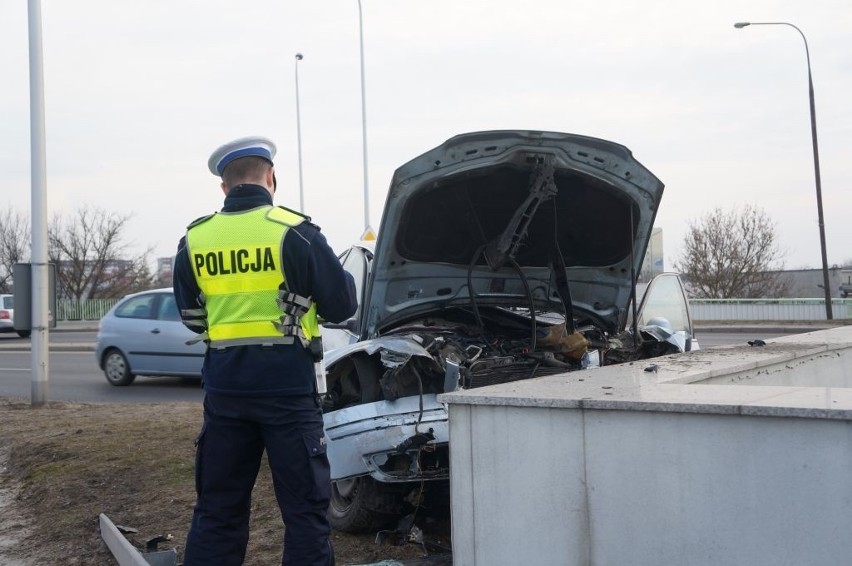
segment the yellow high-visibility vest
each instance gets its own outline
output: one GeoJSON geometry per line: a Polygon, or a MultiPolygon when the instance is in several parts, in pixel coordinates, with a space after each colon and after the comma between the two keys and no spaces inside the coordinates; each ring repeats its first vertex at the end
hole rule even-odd
{"type": "Polygon", "coordinates": [[[286,231],[304,221],[302,216],[278,207],[262,206],[247,211],[218,213],[197,221],[188,227],[186,242],[189,260],[205,304],[208,340],[210,347],[219,348],[238,345],[292,344],[297,337],[306,347],[310,339],[320,335],[315,303],[308,298],[298,296],[286,291],[286,277],[283,270],[282,244],[286,231]]]}

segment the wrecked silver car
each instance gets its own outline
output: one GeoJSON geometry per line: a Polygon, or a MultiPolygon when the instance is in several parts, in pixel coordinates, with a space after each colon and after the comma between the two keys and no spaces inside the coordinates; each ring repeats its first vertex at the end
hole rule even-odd
{"type": "Polygon", "coordinates": [[[532,131],[493,131],[460,135],[398,168],[393,177],[374,251],[369,245],[354,246],[340,260],[355,277],[361,300],[356,317],[327,331],[336,346],[326,353],[327,385],[324,413],[334,490],[328,516],[336,529],[352,532],[376,530],[421,504],[431,491],[445,498],[449,464],[447,409],[435,398],[440,393],[649,358],[696,348],[686,295],[677,274],[664,274],[649,284],[643,298],[637,296],[637,280],[663,190],[663,184],[631,156],[629,149],[608,141],[569,134],[532,131]]]}

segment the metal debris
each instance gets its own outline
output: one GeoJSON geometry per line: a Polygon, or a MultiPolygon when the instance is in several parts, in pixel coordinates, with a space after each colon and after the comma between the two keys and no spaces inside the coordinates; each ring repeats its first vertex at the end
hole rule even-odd
{"type": "MultiPolygon", "coordinates": [[[[177,552],[175,548],[165,551],[147,552],[143,554],[130,543],[124,536],[121,531],[103,512],[99,517],[100,530],[102,538],[120,566],[177,566],[177,552]]],[[[156,548],[156,543],[171,539],[171,535],[160,535],[148,541],[148,547],[152,545],[156,548]]],[[[120,527],[127,532],[138,532],[138,530],[126,527],[120,527]]]]}

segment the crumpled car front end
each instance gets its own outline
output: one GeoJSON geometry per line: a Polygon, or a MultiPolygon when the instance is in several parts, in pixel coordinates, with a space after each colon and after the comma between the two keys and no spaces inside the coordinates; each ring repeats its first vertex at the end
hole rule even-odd
{"type": "Polygon", "coordinates": [[[441,393],[646,358],[683,350],[691,327],[680,280],[666,290],[681,289],[668,311],[685,314],[689,329],[656,320],[646,325],[638,309],[636,277],[648,244],[663,185],[622,146],[599,139],[550,132],[500,131],[460,135],[398,168],[391,183],[370,274],[359,311],[358,341],[326,354],[328,392],[324,408],[334,489],[329,516],[335,529],[354,531],[374,528],[406,507],[417,504],[424,485],[445,481],[450,476],[446,408],[435,399],[441,393]]]}

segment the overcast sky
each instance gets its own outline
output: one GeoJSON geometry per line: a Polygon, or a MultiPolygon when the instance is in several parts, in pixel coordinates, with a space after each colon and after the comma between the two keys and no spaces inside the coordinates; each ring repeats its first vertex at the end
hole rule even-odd
{"type": "MultiPolygon", "coordinates": [[[[393,169],[460,132],[498,129],[554,130],[605,138],[625,145],[667,185],[656,224],[663,229],[665,266],[671,270],[689,223],[713,209],[755,204],[777,223],[787,268],[821,267],[804,44],[797,32],[786,26],[732,27],[736,21],[792,22],[807,35],[814,81],[829,265],[852,260],[852,8],[847,0],[725,0],[698,2],[667,0],[581,2],[574,0],[362,0],[365,52],[370,222],[377,229],[393,169]]],[[[256,134],[270,136],[279,146],[277,204],[299,208],[294,54],[303,53],[299,74],[305,208],[338,252],[359,238],[364,229],[364,204],[358,2],[354,0],[296,1],[151,0],[42,0],[49,211],[72,211],[85,204],[132,215],[127,236],[139,249],[152,245],[156,256],[171,256],[188,222],[220,208],[222,195],[205,162],[213,149],[232,138],[256,134]]],[[[25,0],[0,0],[0,168],[3,172],[0,206],[30,212],[28,22],[25,0]]]]}

